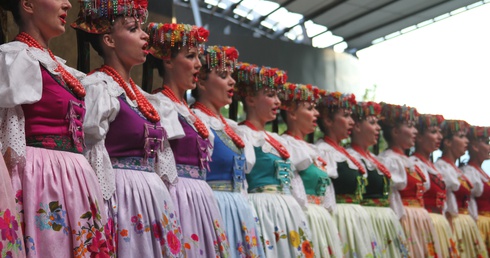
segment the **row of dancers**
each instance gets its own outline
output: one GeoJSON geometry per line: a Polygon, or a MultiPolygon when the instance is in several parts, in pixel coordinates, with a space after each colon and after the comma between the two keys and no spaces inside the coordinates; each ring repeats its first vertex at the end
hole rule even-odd
{"type": "Polygon", "coordinates": [[[20,31],[13,42],[0,45],[0,147],[2,154],[0,161],[0,257],[396,257],[488,257],[490,222],[490,179],[479,166],[489,157],[489,128],[472,126],[461,120],[446,120],[440,115],[418,114],[415,108],[384,103],[357,102],[354,95],[325,91],[313,86],[288,82],[286,72],[279,69],[238,62],[238,52],[234,47],[204,46],[210,33],[205,28],[184,24],[151,22],[142,27],[148,13],[145,0],[81,0],[78,18],[72,27],[82,32],[105,64],[87,75],[65,65],[62,59],[53,55],[48,47],[49,40],[64,33],[69,2],[65,0],[0,1],[2,8],[11,11],[20,31]],[[163,86],[149,94],[135,84],[130,75],[132,68],[145,62],[148,53],[157,59],[163,86]],[[224,118],[220,111],[235,98],[242,102],[247,118],[240,123],[224,118]],[[288,129],[281,135],[265,131],[266,124],[276,119],[279,112],[288,129]],[[381,132],[389,147],[377,157],[368,150],[377,143],[381,132]],[[303,140],[318,127],[324,136],[313,145],[303,140]],[[470,155],[469,163],[459,169],[455,162],[467,149],[470,155]],[[437,148],[442,150],[442,158],[434,164],[429,157],[437,148]],[[183,96],[190,89],[195,101],[190,107],[183,96]],[[350,140],[349,149],[340,145],[346,139],[350,140]],[[414,147],[415,151],[409,158],[405,152],[414,147]]]}

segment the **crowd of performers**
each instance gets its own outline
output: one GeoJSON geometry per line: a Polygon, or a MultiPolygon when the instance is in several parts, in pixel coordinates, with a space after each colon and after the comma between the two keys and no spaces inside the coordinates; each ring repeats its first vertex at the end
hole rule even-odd
{"type": "Polygon", "coordinates": [[[49,40],[65,32],[66,14],[71,5],[68,0],[1,1],[3,9],[11,11],[20,31],[12,42],[0,45],[0,214],[0,257],[378,257],[488,257],[490,245],[490,178],[481,168],[482,161],[490,158],[489,128],[470,125],[460,120],[445,120],[441,115],[419,114],[413,107],[371,102],[357,102],[354,95],[325,91],[313,86],[287,82],[287,73],[279,69],[238,62],[238,52],[234,47],[204,46],[209,34],[205,28],[183,24],[142,23],[147,16],[146,2],[133,0],[80,0],[80,14],[72,27],[84,33],[105,64],[87,75],[65,65],[63,60],[53,55],[48,47],[49,40]],[[140,89],[130,77],[132,68],[145,62],[148,53],[157,59],[163,86],[150,94],[140,89]],[[220,109],[232,103],[233,97],[242,102],[247,118],[240,123],[224,118],[220,109]],[[288,129],[281,135],[266,131],[264,127],[280,113],[288,129]],[[379,141],[381,131],[389,147],[376,157],[369,149],[379,141]],[[324,136],[312,144],[304,140],[318,126],[324,136]],[[470,158],[466,165],[455,166],[456,162],[468,150],[470,158]],[[190,89],[195,101],[190,107],[183,96],[190,89]],[[443,157],[433,164],[431,154],[439,148],[443,157]],[[341,146],[349,138],[349,147],[341,146]]]}

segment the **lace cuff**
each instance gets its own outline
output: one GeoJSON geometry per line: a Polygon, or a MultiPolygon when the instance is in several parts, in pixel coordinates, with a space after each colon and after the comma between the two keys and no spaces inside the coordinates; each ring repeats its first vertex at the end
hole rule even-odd
{"type": "Polygon", "coordinates": [[[165,138],[163,151],[158,150],[157,155],[157,161],[155,165],[155,170],[158,175],[165,181],[173,185],[177,184],[178,177],[175,160],[174,156],[169,143],[165,138]]]}
{"type": "Polygon", "coordinates": [[[109,155],[106,149],[103,141],[98,141],[94,146],[86,151],[85,156],[88,160],[95,172],[97,176],[102,193],[105,200],[109,200],[112,196],[115,191],[116,187],[115,182],[115,175],[109,155]]]}

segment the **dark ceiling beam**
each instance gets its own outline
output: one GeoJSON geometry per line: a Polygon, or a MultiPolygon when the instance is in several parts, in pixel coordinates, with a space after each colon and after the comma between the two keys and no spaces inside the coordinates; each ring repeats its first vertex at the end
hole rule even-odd
{"type": "Polygon", "coordinates": [[[217,4],[213,7],[211,11],[211,15],[214,16],[214,14],[218,9],[219,7],[218,6],[222,1],[223,0],[219,0],[217,4]]]}
{"type": "Polygon", "coordinates": [[[283,3],[273,10],[266,15],[262,16],[259,18],[254,20],[250,25],[255,27],[256,26],[266,19],[273,13],[280,9],[281,8],[286,7],[295,1],[296,0],[289,0],[283,3]]]}
{"type": "MultiPolygon", "coordinates": [[[[389,21],[379,25],[366,30],[360,32],[350,36],[344,37],[344,41],[348,43],[352,40],[360,37],[364,35],[372,32],[389,25],[419,14],[426,11],[439,6],[448,2],[449,1],[445,0],[431,5],[427,7],[413,12],[389,21]]],[[[455,1],[453,0],[448,0],[451,1],[455,1]]]]}
{"type": "Polygon", "coordinates": [[[332,31],[353,22],[366,16],[372,13],[380,10],[383,9],[388,6],[400,0],[393,0],[386,3],[376,7],[377,8],[370,9],[349,19],[343,21],[337,24],[331,25],[333,26],[328,26],[326,31],[317,34],[311,37],[312,38],[320,35],[325,33],[329,31],[332,31]]]}
{"type": "Polygon", "coordinates": [[[288,28],[285,28],[281,30],[276,31],[273,35],[274,36],[271,37],[276,38],[288,32],[293,28],[298,25],[302,24],[306,21],[313,19],[319,16],[348,1],[349,0],[338,0],[328,4],[321,8],[307,15],[303,16],[303,19],[302,19],[296,24],[288,28]]]}

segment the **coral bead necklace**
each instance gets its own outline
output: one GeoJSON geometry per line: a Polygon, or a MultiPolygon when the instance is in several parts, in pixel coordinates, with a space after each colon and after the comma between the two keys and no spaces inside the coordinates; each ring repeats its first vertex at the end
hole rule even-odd
{"type": "Polygon", "coordinates": [[[130,77],[129,82],[130,86],[131,84],[131,89],[129,89],[128,85],[117,71],[113,68],[104,64],[101,68],[97,69],[97,71],[103,72],[112,77],[115,82],[119,84],[119,86],[123,88],[125,92],[129,99],[133,101],[136,100],[138,108],[143,115],[150,121],[154,123],[159,122],[160,118],[158,113],[153,106],[138,89],[134,82],[130,77]]]}
{"type": "MultiPolygon", "coordinates": [[[[267,135],[266,140],[271,146],[275,148],[283,159],[287,159],[291,156],[290,155],[286,148],[278,141],[266,132],[265,131],[263,132],[267,135]]],[[[251,129],[255,131],[259,131],[258,130],[250,121],[246,120],[245,121],[240,124],[242,124],[247,126],[251,129]]]]}
{"type": "MultiPolygon", "coordinates": [[[[86,94],[85,90],[79,80],[65,69],[57,60],[51,50],[47,49],[50,56],[58,65],[55,71],[60,73],[62,79],[66,84],[69,89],[79,98],[84,98],[86,94]]],[[[31,36],[24,32],[20,32],[15,38],[16,41],[19,41],[24,43],[31,47],[37,48],[41,50],[45,49],[31,36]]]]}
{"type": "Polygon", "coordinates": [[[364,167],[360,162],[347,152],[347,150],[339,145],[330,138],[328,136],[324,136],[323,139],[324,141],[335,149],[339,152],[345,155],[348,159],[352,161],[353,164],[357,167],[358,167],[359,171],[361,174],[365,174],[366,172],[366,171],[364,167]]]}
{"type": "Polygon", "coordinates": [[[195,102],[193,106],[195,108],[201,110],[201,111],[209,116],[214,117],[221,119],[222,122],[224,126],[224,130],[225,132],[231,139],[236,146],[241,149],[245,147],[245,145],[243,141],[233,130],[228,124],[222,115],[220,113],[219,117],[215,114],[207,107],[203,104],[199,102],[195,102]]]}
{"type": "Polygon", "coordinates": [[[198,133],[203,139],[207,139],[209,136],[209,132],[205,125],[189,108],[185,100],[180,101],[175,95],[172,91],[171,89],[166,86],[165,85],[161,91],[162,93],[163,94],[169,98],[175,103],[182,104],[186,107],[191,115],[195,118],[195,122],[193,124],[196,129],[198,133]]]}
{"type": "Polygon", "coordinates": [[[375,157],[368,151],[362,149],[359,145],[353,144],[351,146],[353,150],[354,150],[360,154],[362,156],[368,160],[374,163],[379,171],[381,172],[389,179],[391,178],[391,174],[389,170],[375,157]]]}

